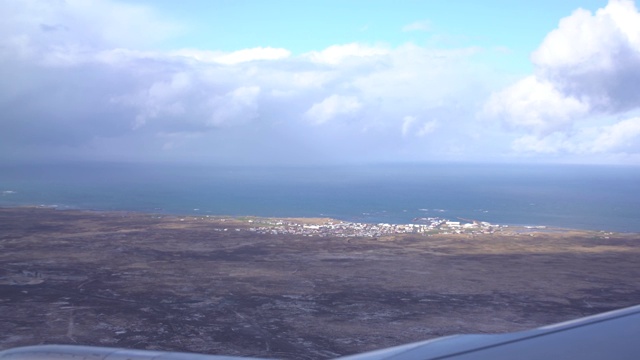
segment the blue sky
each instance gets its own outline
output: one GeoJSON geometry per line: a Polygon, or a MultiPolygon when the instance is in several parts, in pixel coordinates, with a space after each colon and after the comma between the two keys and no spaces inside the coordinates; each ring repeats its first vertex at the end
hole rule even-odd
{"type": "Polygon", "coordinates": [[[358,43],[371,44],[384,43],[395,47],[409,41],[421,45],[449,48],[469,46],[506,47],[521,59],[507,64],[519,69],[530,69],[529,54],[537,48],[548,32],[556,27],[560,19],[570,14],[578,7],[594,11],[606,5],[607,0],[587,1],[572,0],[558,1],[519,2],[507,0],[481,1],[382,1],[378,0],[268,1],[244,0],[214,1],[147,1],[128,2],[148,6],[163,16],[181,24],[183,33],[161,45],[166,49],[189,47],[203,49],[229,51],[263,46],[288,48],[294,55],[328,47],[335,44],[358,43]]]}
{"type": "Polygon", "coordinates": [[[382,42],[397,46],[409,40],[427,44],[434,35],[450,36],[454,45],[508,46],[532,52],[537,47],[547,33],[557,26],[559,20],[580,7],[593,11],[606,5],[607,1],[542,1],[531,3],[508,1],[384,1],[368,0],[278,1],[234,0],[230,1],[127,1],[133,3],[148,6],[163,16],[185,26],[184,36],[179,37],[171,46],[205,48],[228,51],[259,46],[284,47],[298,54],[327,47],[336,44],[356,42],[373,43],[382,42]],[[422,21],[427,25],[423,32],[402,31],[404,26],[422,21]]]}
{"type": "Polygon", "coordinates": [[[636,86],[640,80],[640,18],[635,1],[438,1],[228,1],[108,0],[51,2],[31,1],[0,1],[0,11],[11,15],[0,27],[0,112],[0,161],[80,160],[151,161],[263,164],[408,162],[437,161],[640,164],[640,96],[636,86]]]}

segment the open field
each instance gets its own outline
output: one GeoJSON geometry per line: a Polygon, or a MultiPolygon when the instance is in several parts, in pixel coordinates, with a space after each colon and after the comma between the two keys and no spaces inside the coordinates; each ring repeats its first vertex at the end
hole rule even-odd
{"type": "MultiPolygon", "coordinates": [[[[299,235],[269,235],[246,231],[249,226],[245,219],[177,217],[143,214],[69,211],[35,208],[0,209],[0,349],[33,344],[76,344],[296,359],[323,359],[457,333],[492,333],[522,330],[640,303],[640,234],[617,234],[581,231],[538,232],[515,229],[494,234],[425,236],[405,234],[376,237],[311,237],[299,235]]],[[[314,224],[325,220],[311,219],[314,224]]]]}

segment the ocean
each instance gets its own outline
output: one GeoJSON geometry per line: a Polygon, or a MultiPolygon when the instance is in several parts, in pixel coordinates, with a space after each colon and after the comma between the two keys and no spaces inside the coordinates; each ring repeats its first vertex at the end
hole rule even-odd
{"type": "Polygon", "coordinates": [[[73,164],[23,165],[0,165],[0,206],[43,205],[66,209],[116,210],[169,214],[204,215],[251,215],[269,217],[329,217],[356,222],[413,223],[416,218],[437,217],[453,220],[458,218],[471,219],[506,225],[528,225],[625,232],[640,232],[640,167],[611,166],[547,165],[417,164],[389,165],[265,167],[128,164],[101,163],[79,163],[73,164]]]}

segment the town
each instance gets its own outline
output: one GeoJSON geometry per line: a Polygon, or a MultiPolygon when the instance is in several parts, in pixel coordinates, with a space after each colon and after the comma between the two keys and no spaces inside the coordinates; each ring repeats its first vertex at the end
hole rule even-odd
{"type": "MultiPolygon", "coordinates": [[[[334,220],[327,220],[321,223],[303,223],[288,219],[251,218],[242,220],[250,225],[247,229],[235,228],[235,231],[249,231],[261,234],[270,234],[275,235],[284,234],[325,237],[377,237],[398,234],[414,234],[426,236],[437,234],[490,234],[507,227],[480,221],[472,221],[464,223],[440,218],[425,218],[415,219],[421,223],[409,224],[369,223],[349,222],[334,220]]],[[[217,231],[228,231],[228,228],[221,228],[217,231]]]]}

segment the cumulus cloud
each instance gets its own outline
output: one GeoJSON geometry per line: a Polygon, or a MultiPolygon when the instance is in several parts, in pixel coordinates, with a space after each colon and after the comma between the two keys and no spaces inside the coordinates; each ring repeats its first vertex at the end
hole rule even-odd
{"type": "Polygon", "coordinates": [[[626,152],[640,152],[640,117],[634,117],[599,129],[598,134],[591,147],[591,151],[596,152],[623,151],[626,152]]]}
{"type": "Polygon", "coordinates": [[[382,47],[373,47],[355,43],[349,43],[351,44],[339,45],[333,45],[321,51],[315,51],[305,54],[305,57],[309,58],[312,62],[337,65],[347,60],[351,59],[368,58],[388,54],[389,50],[382,47]]]}
{"type": "Polygon", "coordinates": [[[580,9],[561,21],[557,29],[548,34],[541,45],[532,55],[532,60],[537,70],[538,76],[548,79],[561,91],[571,96],[585,99],[595,111],[606,112],[620,112],[640,107],[640,95],[635,89],[640,79],[640,14],[632,0],[611,0],[607,6],[594,14],[580,9]]]}
{"type": "Polygon", "coordinates": [[[350,96],[342,96],[334,94],[317,103],[313,104],[309,110],[304,114],[316,124],[321,124],[341,115],[351,115],[357,112],[363,106],[356,97],[350,96]]]}
{"type": "Polygon", "coordinates": [[[183,115],[186,110],[185,105],[180,99],[188,92],[192,85],[192,81],[188,74],[181,72],[173,74],[167,81],[158,81],[153,83],[136,97],[127,96],[118,100],[127,104],[140,107],[140,111],[136,117],[134,128],[142,127],[147,121],[147,119],[152,119],[165,114],[169,115],[178,116],[183,115]]]}
{"type": "Polygon", "coordinates": [[[513,145],[515,150],[548,153],[566,152],[581,153],[613,151],[622,151],[619,145],[625,139],[619,131],[627,131],[635,139],[636,119],[623,120],[640,107],[640,92],[636,91],[640,80],[640,14],[632,0],[610,0],[608,4],[594,13],[580,8],[569,16],[561,20],[557,28],[549,33],[531,58],[535,68],[535,73],[492,95],[483,108],[485,113],[500,120],[509,128],[531,133],[516,140],[513,145]],[[597,127],[587,125],[591,119],[608,117],[610,124],[597,127]]]}
{"type": "Polygon", "coordinates": [[[195,49],[184,49],[172,52],[172,55],[181,56],[194,59],[198,61],[207,62],[211,62],[230,65],[253,61],[268,60],[277,60],[284,59],[290,56],[291,52],[287,49],[267,47],[255,47],[257,48],[244,49],[228,53],[224,53],[211,51],[206,51],[195,49]]]}
{"type": "Polygon", "coordinates": [[[230,123],[236,125],[240,122],[245,123],[257,117],[257,99],[261,90],[259,86],[244,86],[233,90],[226,94],[214,97],[209,104],[212,109],[212,114],[206,124],[216,126],[225,125],[230,123]]]}
{"type": "Polygon", "coordinates": [[[582,154],[627,153],[636,153],[640,152],[640,117],[634,117],[610,125],[585,127],[573,133],[566,133],[556,132],[544,137],[540,137],[529,135],[523,136],[517,139],[513,143],[514,149],[521,152],[525,152],[555,154],[563,152],[582,154]]]}
{"type": "Polygon", "coordinates": [[[583,102],[579,99],[561,92],[549,81],[532,76],[528,76],[524,79],[498,93],[493,93],[485,107],[485,111],[491,115],[500,117],[508,127],[527,129],[543,135],[569,126],[577,119],[587,114],[590,109],[589,104],[583,102]]]}

